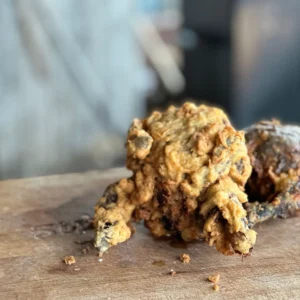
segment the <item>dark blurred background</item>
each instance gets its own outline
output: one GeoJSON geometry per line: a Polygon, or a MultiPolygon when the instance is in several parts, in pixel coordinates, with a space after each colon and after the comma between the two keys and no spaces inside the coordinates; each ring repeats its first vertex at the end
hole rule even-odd
{"type": "Polygon", "coordinates": [[[0,179],[14,178],[100,169],[124,165],[125,158],[124,143],[127,129],[134,117],[142,118],[154,109],[163,109],[170,104],[180,105],[185,98],[194,98],[196,102],[219,106],[227,112],[237,128],[243,128],[258,120],[275,117],[285,122],[300,123],[300,17],[300,1],[258,0],[93,0],[0,0],[0,7],[0,125],[0,179]]]}

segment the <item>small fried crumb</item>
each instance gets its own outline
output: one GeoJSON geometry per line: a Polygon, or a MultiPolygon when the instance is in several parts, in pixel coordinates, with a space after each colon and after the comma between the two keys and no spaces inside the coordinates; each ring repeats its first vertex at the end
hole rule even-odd
{"type": "Polygon", "coordinates": [[[190,256],[187,254],[181,254],[180,258],[181,262],[185,263],[189,263],[190,261],[190,256]]]}
{"type": "Polygon", "coordinates": [[[85,256],[90,250],[90,249],[91,248],[87,247],[83,249],[82,248],[82,252],[85,256]]]}
{"type": "Polygon", "coordinates": [[[169,274],[173,276],[177,274],[176,273],[173,269],[171,269],[169,274]]]}
{"type": "Polygon", "coordinates": [[[103,252],[98,251],[100,252],[98,252],[98,257],[102,257],[103,256],[103,252]]]}
{"type": "Polygon", "coordinates": [[[81,269],[79,267],[75,267],[74,270],[75,271],[79,271],[81,269]]]}
{"type": "Polygon", "coordinates": [[[101,258],[99,258],[98,261],[101,262],[104,260],[101,258]]]}
{"type": "Polygon", "coordinates": [[[220,289],[218,284],[214,284],[213,288],[217,293],[219,290],[220,289]]]}
{"type": "Polygon", "coordinates": [[[217,284],[219,282],[220,276],[218,273],[217,275],[213,276],[209,276],[208,279],[209,281],[215,284],[217,284]]]}
{"type": "Polygon", "coordinates": [[[76,262],[75,258],[73,257],[75,256],[66,256],[64,259],[65,264],[70,265],[77,263],[76,262]]]}

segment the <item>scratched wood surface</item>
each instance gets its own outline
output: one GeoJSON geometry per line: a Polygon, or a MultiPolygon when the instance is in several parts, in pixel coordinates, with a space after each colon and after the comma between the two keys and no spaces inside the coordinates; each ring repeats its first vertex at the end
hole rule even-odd
{"type": "Polygon", "coordinates": [[[111,249],[103,256],[103,261],[99,262],[94,250],[85,255],[81,252],[86,246],[73,241],[87,241],[92,238],[93,232],[88,230],[85,235],[73,232],[68,234],[56,233],[52,226],[61,221],[72,221],[84,214],[93,212],[93,206],[107,184],[127,175],[125,169],[115,169],[102,172],[94,172],[18,180],[4,181],[0,183],[0,299],[162,299],[300,299],[300,219],[274,220],[257,228],[258,240],[252,256],[242,260],[239,256],[225,257],[203,243],[199,242],[186,245],[168,239],[154,240],[142,226],[138,224],[136,234],[128,241],[111,249]],[[213,291],[212,284],[206,281],[207,276],[220,273],[220,292],[213,291]],[[77,264],[69,266],[61,262],[66,255],[74,255],[77,264]],[[177,257],[183,253],[188,253],[191,257],[191,264],[182,264],[177,257]],[[171,269],[178,273],[174,276],[168,275],[171,269]]]}

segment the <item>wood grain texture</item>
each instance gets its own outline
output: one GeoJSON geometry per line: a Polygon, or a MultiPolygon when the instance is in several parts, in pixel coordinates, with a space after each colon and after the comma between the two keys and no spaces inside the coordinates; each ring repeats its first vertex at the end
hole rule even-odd
{"type": "Polygon", "coordinates": [[[74,243],[75,239],[84,241],[92,238],[93,232],[89,231],[84,235],[55,233],[50,224],[62,221],[73,221],[85,213],[93,214],[93,207],[106,185],[129,173],[123,169],[116,169],[103,172],[95,172],[0,182],[0,299],[156,299],[242,299],[246,300],[259,299],[300,299],[300,220],[296,218],[284,220],[274,220],[257,228],[258,240],[252,256],[242,260],[239,256],[225,257],[212,248],[201,242],[184,245],[166,239],[154,240],[141,224],[137,226],[137,232],[130,240],[116,247],[111,248],[103,257],[103,261],[99,262],[94,249],[84,256],[81,250],[87,246],[74,243]],[[220,274],[220,292],[213,291],[212,284],[206,280],[208,275],[220,274]],[[76,265],[67,266],[61,261],[66,255],[75,255],[76,265]],[[192,261],[188,264],[181,263],[178,258],[181,253],[189,253],[192,261]],[[171,269],[178,273],[174,276],[168,275],[171,269]]]}

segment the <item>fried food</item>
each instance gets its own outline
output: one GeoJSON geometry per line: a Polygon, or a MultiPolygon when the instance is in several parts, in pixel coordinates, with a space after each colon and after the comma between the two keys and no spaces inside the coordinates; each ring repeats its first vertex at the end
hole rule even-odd
{"type": "Polygon", "coordinates": [[[191,260],[189,255],[184,253],[185,254],[181,254],[180,257],[180,261],[186,264],[187,263],[191,262],[189,261],[191,260]]]}
{"type": "Polygon", "coordinates": [[[216,284],[213,286],[213,290],[217,292],[219,292],[220,288],[218,284],[216,284]]]}
{"type": "Polygon", "coordinates": [[[237,253],[248,255],[255,243],[256,233],[248,228],[246,214],[242,204],[247,202],[247,196],[244,191],[244,186],[251,173],[251,167],[243,133],[235,130],[222,110],[204,105],[197,106],[191,103],[185,103],[182,107],[178,108],[171,106],[164,112],[153,112],[148,118],[141,120],[135,119],[129,129],[126,146],[127,150],[127,168],[133,171],[132,177],[123,179],[109,186],[104,193],[95,208],[94,224],[96,229],[95,245],[102,253],[112,246],[125,241],[131,236],[131,221],[138,221],[143,220],[145,225],[154,236],[161,236],[180,235],[183,240],[190,241],[203,238],[210,246],[215,245],[216,249],[226,255],[237,253]]]}
{"type": "Polygon", "coordinates": [[[175,272],[172,268],[169,273],[170,275],[175,276],[176,274],[176,270],[175,272]]]}
{"type": "Polygon", "coordinates": [[[75,258],[73,257],[75,256],[66,256],[64,259],[65,264],[70,265],[77,263],[76,262],[75,258]]]}
{"type": "Polygon", "coordinates": [[[220,276],[219,274],[216,275],[212,275],[208,277],[208,281],[209,281],[214,284],[213,286],[213,290],[216,290],[214,291],[218,292],[220,288],[218,282],[219,284],[220,276]]]}
{"type": "Polygon", "coordinates": [[[277,121],[264,121],[252,126],[246,130],[246,136],[248,151],[253,169],[252,174],[247,184],[247,191],[251,203],[244,204],[248,214],[249,226],[253,226],[257,223],[276,217],[284,218],[295,215],[300,205],[300,183],[299,179],[300,171],[300,127],[287,125],[282,125],[277,121]]]}
{"type": "Polygon", "coordinates": [[[215,284],[218,284],[220,279],[220,275],[218,274],[216,275],[212,275],[208,277],[208,281],[209,281],[215,284]]]}

